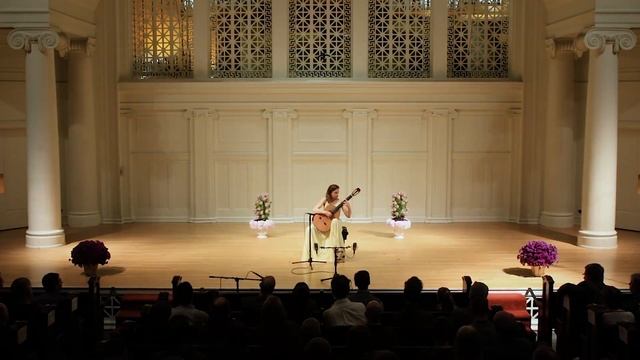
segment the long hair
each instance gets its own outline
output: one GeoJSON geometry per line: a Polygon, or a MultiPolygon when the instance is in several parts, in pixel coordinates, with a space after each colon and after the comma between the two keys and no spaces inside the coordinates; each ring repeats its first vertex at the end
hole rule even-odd
{"type": "Polygon", "coordinates": [[[339,186],[335,184],[331,184],[327,189],[325,197],[327,203],[329,203],[333,200],[331,195],[334,190],[339,189],[339,186]]]}

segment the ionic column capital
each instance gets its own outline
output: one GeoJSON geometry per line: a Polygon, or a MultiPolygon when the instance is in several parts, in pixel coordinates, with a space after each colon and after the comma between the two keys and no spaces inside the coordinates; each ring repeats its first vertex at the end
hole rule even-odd
{"type": "Polygon", "coordinates": [[[70,39],[65,36],[67,35],[60,35],[61,40],[58,49],[61,57],[66,57],[68,53],[73,52],[83,53],[88,57],[92,56],[95,50],[95,45],[96,41],[94,37],[82,38],[76,38],[70,39]]]}
{"type": "Polygon", "coordinates": [[[10,47],[17,50],[21,49],[30,54],[33,45],[36,45],[39,51],[44,52],[48,49],[55,49],[60,43],[60,38],[59,34],[51,29],[16,29],[8,33],[7,40],[10,47]]]}
{"type": "Polygon", "coordinates": [[[607,44],[612,44],[613,54],[617,54],[621,50],[630,50],[636,45],[637,37],[634,32],[629,29],[601,28],[591,28],[584,36],[584,44],[588,49],[593,50],[604,51],[607,44]]]}
{"type": "Polygon", "coordinates": [[[545,45],[547,53],[551,59],[554,59],[558,56],[565,55],[573,55],[576,57],[581,57],[584,51],[584,50],[579,47],[576,39],[568,38],[549,38],[545,40],[545,45]]]}

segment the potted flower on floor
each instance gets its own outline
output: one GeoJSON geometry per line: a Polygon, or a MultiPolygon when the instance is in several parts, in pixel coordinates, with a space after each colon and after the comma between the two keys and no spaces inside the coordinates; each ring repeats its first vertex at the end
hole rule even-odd
{"type": "Polygon", "coordinates": [[[271,220],[269,220],[271,209],[271,201],[270,197],[268,193],[261,193],[257,198],[255,205],[255,212],[256,219],[249,221],[250,228],[256,231],[258,239],[266,239],[269,230],[274,227],[274,222],[271,220]]]}
{"type": "Polygon", "coordinates": [[[395,239],[400,240],[404,239],[404,232],[412,226],[410,220],[406,219],[406,214],[408,211],[407,203],[408,203],[406,194],[402,192],[392,194],[391,213],[391,218],[387,219],[387,223],[393,230],[395,239]]]}
{"type": "Polygon", "coordinates": [[[552,244],[539,240],[533,240],[521,247],[517,256],[521,264],[530,266],[534,276],[543,276],[545,272],[545,269],[557,262],[558,256],[558,252],[557,247],[552,244]]]}
{"type": "Polygon", "coordinates": [[[83,267],[85,275],[90,276],[95,276],[96,274],[98,265],[106,265],[111,257],[111,255],[104,243],[98,240],[86,240],[80,242],[72,249],[70,261],[76,266],[83,267]]]}

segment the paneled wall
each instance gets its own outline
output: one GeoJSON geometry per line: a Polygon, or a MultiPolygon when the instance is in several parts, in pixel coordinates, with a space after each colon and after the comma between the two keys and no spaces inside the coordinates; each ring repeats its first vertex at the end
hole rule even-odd
{"type": "Polygon", "coordinates": [[[123,83],[120,87],[120,109],[119,132],[123,221],[246,221],[252,218],[253,202],[259,193],[269,191],[273,198],[273,218],[282,221],[299,221],[323,195],[328,184],[338,183],[344,196],[357,186],[363,190],[353,201],[354,209],[353,222],[383,221],[388,218],[391,193],[404,190],[409,196],[409,218],[415,221],[443,222],[458,221],[518,221],[520,205],[522,96],[520,83],[454,83],[450,84],[382,82],[323,84],[293,81],[276,83],[238,82],[222,84],[123,83]]]}

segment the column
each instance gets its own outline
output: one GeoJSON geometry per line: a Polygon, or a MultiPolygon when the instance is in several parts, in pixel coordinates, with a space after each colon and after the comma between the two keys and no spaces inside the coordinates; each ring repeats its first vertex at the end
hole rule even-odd
{"type": "Polygon", "coordinates": [[[275,109],[267,110],[263,113],[263,117],[268,121],[268,127],[269,131],[268,136],[269,142],[268,157],[269,179],[269,188],[273,199],[272,212],[272,218],[277,221],[293,221],[292,206],[293,201],[292,194],[293,185],[292,180],[292,121],[298,116],[294,109],[275,109]]]}
{"type": "Polygon", "coordinates": [[[617,54],[621,49],[628,50],[635,46],[636,36],[632,31],[624,29],[611,29],[593,28],[585,34],[584,43],[589,50],[589,69],[585,127],[582,196],[582,215],[581,228],[578,238],[578,245],[591,248],[615,248],[617,244],[617,234],[615,230],[617,157],[618,113],[618,61],[617,54]]]}
{"type": "Polygon", "coordinates": [[[372,146],[371,142],[372,134],[372,122],[377,118],[377,111],[372,109],[348,109],[343,112],[343,117],[347,120],[348,126],[348,144],[349,148],[348,165],[348,183],[345,187],[347,193],[358,187],[362,189],[362,193],[358,197],[358,205],[354,209],[354,213],[351,220],[357,222],[370,222],[372,218],[371,209],[373,195],[372,188],[372,146]]]}
{"type": "Polygon", "coordinates": [[[53,247],[65,244],[65,235],[61,226],[60,169],[54,54],[54,48],[59,44],[59,37],[57,33],[48,29],[15,29],[8,34],[8,43],[12,49],[23,49],[26,53],[25,80],[26,96],[28,202],[28,228],[26,232],[26,246],[37,248],[53,247]]]}
{"type": "Polygon", "coordinates": [[[427,136],[429,137],[428,158],[428,179],[427,221],[431,223],[446,223],[451,222],[450,209],[450,201],[451,141],[451,132],[452,124],[458,113],[453,109],[442,108],[429,110],[424,112],[423,116],[428,119],[428,131],[427,136]]]}
{"type": "Polygon", "coordinates": [[[212,173],[212,166],[211,158],[214,152],[213,142],[214,126],[214,122],[217,118],[217,112],[206,108],[196,108],[187,111],[190,127],[190,168],[191,174],[190,203],[190,222],[199,223],[213,222],[213,210],[210,206],[215,203],[211,189],[214,189],[213,183],[215,178],[212,173]]]}
{"type": "Polygon", "coordinates": [[[67,154],[68,170],[66,178],[67,200],[67,222],[70,227],[82,227],[95,226],[101,223],[98,199],[97,156],[95,120],[95,111],[93,65],[93,52],[95,48],[95,39],[91,38],[69,40],[68,48],[68,105],[69,109],[67,154]]]}
{"type": "Polygon", "coordinates": [[[574,67],[575,48],[573,39],[548,39],[546,43],[548,55],[547,92],[547,106],[545,124],[545,150],[543,192],[543,209],[541,213],[540,222],[544,226],[556,228],[569,228],[574,226],[575,202],[574,197],[575,175],[575,154],[574,145],[575,115],[574,84],[575,80],[574,67]]]}

